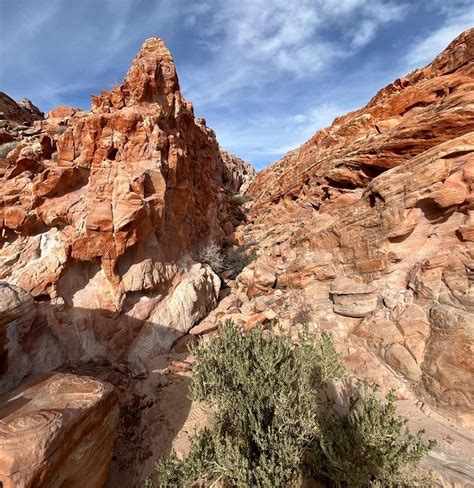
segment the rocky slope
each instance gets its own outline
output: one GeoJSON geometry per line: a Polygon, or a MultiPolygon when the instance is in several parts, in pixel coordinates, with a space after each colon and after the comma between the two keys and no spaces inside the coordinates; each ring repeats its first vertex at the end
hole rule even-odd
{"type": "Polygon", "coordinates": [[[17,131],[31,125],[35,121],[44,119],[44,114],[27,98],[21,100],[17,102],[3,92],[0,92],[0,125],[1,129],[0,134],[0,143],[6,142],[4,133],[8,133],[10,131],[17,131]]]}
{"type": "Polygon", "coordinates": [[[233,168],[233,156],[226,154],[224,162],[213,131],[205,126],[203,119],[195,119],[192,106],[181,94],[174,64],[169,52],[159,39],[149,39],[143,45],[121,85],[94,97],[90,113],[66,107],[57,107],[25,133],[17,133],[18,145],[3,158],[4,175],[1,182],[0,233],[0,280],[19,287],[35,297],[37,313],[31,325],[10,334],[9,359],[4,354],[1,388],[13,387],[29,372],[51,370],[63,364],[89,360],[128,361],[136,368],[153,352],[168,350],[176,338],[212,309],[219,293],[220,280],[210,269],[194,261],[200,249],[210,241],[222,242],[233,229],[235,223],[228,206],[228,192],[238,191],[244,180],[241,169],[233,168]]]}
{"type": "Polygon", "coordinates": [[[222,177],[227,189],[234,194],[238,194],[242,195],[246,193],[250,185],[255,178],[257,173],[253,166],[232,154],[220,148],[220,152],[224,165],[224,172],[222,177]]]}
{"type": "MultiPolygon", "coordinates": [[[[248,213],[249,223],[238,229],[232,237],[241,244],[258,248],[258,258],[241,272],[232,284],[232,291],[199,327],[199,333],[212,332],[216,321],[232,318],[246,328],[278,317],[283,325],[295,331],[304,323],[332,332],[345,359],[357,377],[381,384],[384,390],[395,388],[402,397],[417,403],[428,416],[433,409],[471,429],[474,424],[474,353],[474,30],[469,30],[453,41],[433,62],[384,88],[363,108],[335,120],[331,126],[320,131],[306,143],[257,175],[248,192],[255,200],[248,213]]],[[[471,483],[474,478],[474,467],[468,463],[459,469],[471,483]]],[[[466,429],[466,434],[471,440],[468,458],[473,454],[472,438],[466,429]]],[[[447,468],[454,477],[456,469],[447,468]]]]}
{"type": "Polygon", "coordinates": [[[263,252],[254,269],[265,259],[276,275],[273,287],[285,291],[302,290],[308,312],[315,323],[337,330],[350,362],[365,376],[391,375],[420,396],[467,419],[474,406],[472,347],[474,335],[474,226],[474,29],[459,36],[430,65],[396,81],[382,90],[362,109],[336,119],[331,127],[319,131],[311,140],[259,174],[248,192],[256,200],[251,212],[255,223],[246,229],[251,239],[259,242],[263,252]]]}

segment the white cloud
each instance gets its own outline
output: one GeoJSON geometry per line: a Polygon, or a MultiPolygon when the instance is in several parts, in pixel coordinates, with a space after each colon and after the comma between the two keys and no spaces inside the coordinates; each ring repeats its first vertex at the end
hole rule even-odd
{"type": "Polygon", "coordinates": [[[448,9],[446,5],[439,4],[441,11],[445,16],[445,20],[442,25],[428,34],[427,36],[418,38],[415,45],[409,50],[405,60],[408,71],[415,68],[423,66],[431,62],[435,56],[445,49],[454,38],[474,25],[474,4],[465,2],[453,2],[448,9]]]}
{"type": "Polygon", "coordinates": [[[288,77],[295,79],[310,78],[329,69],[334,61],[350,57],[374,38],[379,28],[387,23],[401,20],[407,12],[407,6],[393,0],[374,0],[369,3],[365,0],[228,0],[209,0],[203,9],[194,8],[189,12],[196,17],[196,25],[206,24],[200,35],[202,44],[208,51],[212,59],[206,66],[194,68],[192,73],[182,75],[187,95],[199,106],[227,104],[250,88],[257,89],[288,77]]]}
{"type": "Polygon", "coordinates": [[[370,42],[375,36],[377,29],[377,25],[371,20],[363,21],[355,32],[352,41],[352,46],[357,48],[364,46],[370,42]]]}

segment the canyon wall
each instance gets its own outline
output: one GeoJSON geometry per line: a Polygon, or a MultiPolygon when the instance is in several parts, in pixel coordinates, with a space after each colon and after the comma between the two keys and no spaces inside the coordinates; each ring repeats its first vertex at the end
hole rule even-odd
{"type": "Polygon", "coordinates": [[[235,223],[228,206],[229,192],[238,192],[243,181],[233,169],[231,155],[224,161],[212,130],[206,127],[205,121],[194,117],[192,105],[182,97],[173,59],[161,40],[153,38],[144,42],[122,84],[93,98],[91,112],[61,106],[49,112],[44,120],[29,120],[31,127],[17,127],[24,117],[4,125],[3,131],[18,141],[2,160],[0,223],[0,280],[17,288],[4,293],[16,295],[21,303],[34,300],[23,296],[25,292],[34,298],[36,312],[27,327],[4,324],[3,340],[1,389],[11,388],[30,372],[51,370],[63,364],[89,361],[128,361],[139,371],[149,354],[169,349],[175,340],[212,309],[219,294],[220,280],[211,269],[196,262],[200,249],[211,241],[222,242],[232,231],[235,223]]]}
{"type": "Polygon", "coordinates": [[[411,395],[468,424],[473,425],[474,393],[474,129],[474,30],[469,30],[453,41],[432,63],[385,87],[363,108],[336,119],[330,127],[318,131],[310,140],[258,174],[248,191],[255,201],[248,214],[250,222],[236,231],[234,238],[243,244],[257,248],[259,257],[237,276],[232,294],[208,319],[232,317],[248,328],[256,322],[276,317],[291,326],[306,322],[317,328],[331,330],[347,362],[358,377],[383,384],[384,389],[395,388],[402,395],[411,395]]]}

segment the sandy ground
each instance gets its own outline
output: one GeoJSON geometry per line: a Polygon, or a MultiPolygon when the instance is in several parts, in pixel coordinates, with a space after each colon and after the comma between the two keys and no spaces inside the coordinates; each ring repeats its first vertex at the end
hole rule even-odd
{"type": "MultiPolygon", "coordinates": [[[[145,379],[128,381],[128,388],[132,389],[134,398],[138,398],[135,408],[141,413],[137,423],[130,419],[121,420],[110,473],[106,488],[126,488],[143,487],[146,478],[154,473],[154,464],[157,459],[168,456],[174,450],[180,458],[189,452],[189,440],[195,430],[205,425],[208,417],[208,410],[202,405],[189,399],[189,388],[191,381],[191,376],[185,365],[192,360],[188,354],[168,354],[157,356],[148,363],[149,375],[145,379]]],[[[123,409],[126,418],[128,408],[123,409]]]]}

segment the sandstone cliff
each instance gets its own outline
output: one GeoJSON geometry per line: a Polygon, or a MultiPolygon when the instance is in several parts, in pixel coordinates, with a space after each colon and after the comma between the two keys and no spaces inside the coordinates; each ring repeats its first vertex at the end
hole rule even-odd
{"type": "Polygon", "coordinates": [[[255,200],[249,214],[250,223],[237,230],[234,237],[242,243],[252,243],[259,248],[259,257],[236,278],[233,294],[207,319],[232,317],[248,328],[257,321],[279,316],[291,327],[308,321],[323,329],[332,330],[347,361],[358,376],[396,389],[404,395],[411,395],[468,424],[473,424],[474,388],[473,342],[474,338],[474,236],[474,29],[458,37],[431,64],[396,81],[380,91],[365,107],[335,120],[331,126],[318,132],[309,141],[257,175],[248,192],[255,200]]]}
{"type": "Polygon", "coordinates": [[[228,190],[233,193],[242,195],[246,193],[250,185],[256,177],[257,172],[250,164],[230,153],[222,149],[221,148],[220,152],[224,165],[223,164],[224,172],[222,178],[228,190]]]}
{"type": "Polygon", "coordinates": [[[93,360],[128,360],[136,366],[153,352],[169,349],[175,339],[211,310],[219,293],[220,281],[211,269],[193,261],[200,249],[210,241],[222,242],[235,224],[229,208],[227,191],[238,191],[244,179],[234,178],[228,188],[224,175],[236,173],[227,159],[224,163],[213,131],[200,119],[195,119],[192,105],[182,97],[172,56],[160,39],[145,40],[122,84],[93,98],[91,112],[61,106],[51,111],[45,120],[37,120],[29,131],[16,133],[17,145],[2,158],[0,222],[0,279],[31,294],[37,302],[37,313],[28,326],[8,333],[10,340],[3,361],[4,373],[0,381],[0,388],[11,387],[32,371],[49,371],[65,363],[93,360]]]}

